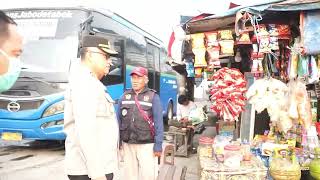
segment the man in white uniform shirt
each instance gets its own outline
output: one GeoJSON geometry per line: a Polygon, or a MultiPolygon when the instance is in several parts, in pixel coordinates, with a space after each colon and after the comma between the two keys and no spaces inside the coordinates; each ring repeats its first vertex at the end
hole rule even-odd
{"type": "Polygon", "coordinates": [[[65,159],[65,165],[66,173],[70,180],[112,180],[114,173],[118,167],[118,152],[119,130],[113,103],[114,103],[109,94],[105,92],[105,87],[100,80],[109,73],[111,62],[110,55],[118,53],[112,49],[109,41],[102,37],[90,35],[85,35],[82,40],[81,47],[81,63],[72,68],[69,80],[69,87],[66,92],[65,99],[65,106],[64,129],[67,136],[65,143],[66,152],[65,159]]]}
{"type": "Polygon", "coordinates": [[[192,110],[196,108],[196,106],[194,102],[190,100],[189,99],[186,95],[180,95],[178,98],[178,102],[179,104],[177,106],[177,120],[181,122],[187,122],[188,120],[189,115],[191,111],[192,110]]]}

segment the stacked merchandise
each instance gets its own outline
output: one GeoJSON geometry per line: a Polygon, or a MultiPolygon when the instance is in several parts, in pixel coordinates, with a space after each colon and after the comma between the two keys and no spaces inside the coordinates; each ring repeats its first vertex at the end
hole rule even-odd
{"type": "Polygon", "coordinates": [[[239,70],[235,69],[226,68],[222,68],[215,73],[210,80],[214,81],[210,90],[212,104],[211,109],[215,111],[223,120],[228,121],[237,121],[240,114],[243,110],[245,104],[245,100],[244,94],[246,91],[246,82],[243,76],[239,70]]]}
{"type": "MultiPolygon", "coordinates": [[[[272,22],[269,16],[263,20],[261,16],[239,11],[236,18],[235,31],[228,28],[224,29],[211,29],[215,31],[192,34],[192,47],[195,58],[194,64],[196,71],[197,77],[202,77],[211,82],[210,92],[211,110],[216,112],[223,122],[235,122],[239,120],[239,115],[244,111],[246,101],[259,113],[266,109],[270,118],[270,129],[266,130],[264,135],[257,135],[251,145],[251,152],[269,168],[274,179],[300,179],[301,173],[300,169],[309,169],[309,164],[315,177],[320,174],[317,156],[320,155],[318,134],[320,130],[319,115],[320,110],[316,103],[320,98],[319,78],[320,72],[320,48],[316,45],[320,38],[312,38],[310,34],[319,37],[319,11],[309,12],[301,11],[300,22],[285,24],[281,21],[272,22]],[[250,22],[253,27],[245,28],[238,26],[238,19],[246,27],[246,22],[250,22]],[[247,83],[242,73],[251,72],[246,75],[249,79],[247,83]],[[212,74],[211,76],[203,76],[203,70],[212,74]],[[258,24],[259,20],[263,23],[258,24]],[[238,65],[237,69],[233,68],[238,65]],[[300,24],[299,28],[296,24],[300,24]]],[[[235,166],[232,168],[241,168],[243,159],[250,159],[242,153],[242,147],[249,144],[232,143],[229,135],[219,134],[215,139],[213,145],[213,161],[222,163],[226,166],[235,166]],[[225,159],[226,155],[233,158],[225,159]]]]}

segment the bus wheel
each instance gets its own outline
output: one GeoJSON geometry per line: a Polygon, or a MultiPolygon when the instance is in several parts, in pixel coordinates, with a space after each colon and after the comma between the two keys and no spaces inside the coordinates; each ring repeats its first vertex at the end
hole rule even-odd
{"type": "Polygon", "coordinates": [[[167,113],[167,119],[168,121],[173,119],[173,105],[171,101],[168,106],[167,113]]]}

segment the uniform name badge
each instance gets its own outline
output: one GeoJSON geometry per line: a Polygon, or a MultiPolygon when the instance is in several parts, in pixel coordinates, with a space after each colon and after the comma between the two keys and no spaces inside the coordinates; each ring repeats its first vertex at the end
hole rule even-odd
{"type": "Polygon", "coordinates": [[[126,110],[128,109],[123,109],[121,113],[123,115],[121,116],[126,116],[128,111],[126,110]]]}

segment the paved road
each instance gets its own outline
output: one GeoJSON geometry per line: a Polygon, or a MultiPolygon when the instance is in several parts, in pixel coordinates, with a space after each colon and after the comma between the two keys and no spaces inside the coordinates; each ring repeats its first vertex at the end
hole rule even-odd
{"type": "MultiPolygon", "coordinates": [[[[56,142],[50,142],[46,141],[42,142],[36,141],[9,142],[0,140],[0,180],[64,180],[68,180],[64,173],[63,161],[64,159],[64,146],[56,142]]],[[[189,158],[176,158],[176,165],[185,165],[188,167],[187,180],[197,180],[197,161],[195,154],[189,158]]],[[[120,170],[116,175],[115,180],[122,179],[120,175],[124,173],[120,170]]]]}
{"type": "Polygon", "coordinates": [[[32,141],[12,142],[8,142],[0,141],[0,180],[36,180],[40,179],[53,180],[65,180],[66,178],[63,172],[64,146],[56,142],[44,142],[32,141]]]}

